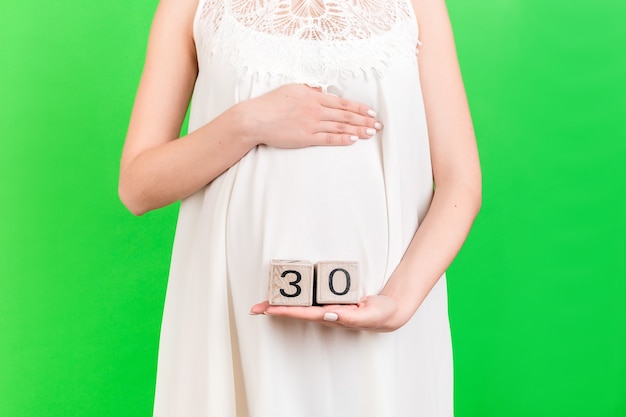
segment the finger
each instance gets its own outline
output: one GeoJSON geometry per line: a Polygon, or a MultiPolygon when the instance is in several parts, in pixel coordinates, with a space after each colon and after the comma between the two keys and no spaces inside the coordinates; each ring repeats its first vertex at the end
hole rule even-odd
{"type": "MultiPolygon", "coordinates": [[[[309,307],[287,306],[270,306],[269,301],[264,301],[264,302],[256,304],[250,309],[250,314],[255,315],[263,314],[286,317],[304,320],[317,321],[323,321],[326,313],[326,307],[309,307]]],[[[327,306],[330,307],[342,307],[340,306],[327,306]]]]}
{"type": "Polygon", "coordinates": [[[373,128],[380,131],[384,125],[375,118],[364,116],[347,111],[334,109],[320,108],[322,109],[319,113],[319,117],[322,122],[332,122],[341,125],[360,127],[366,127],[373,128]]]}
{"type": "Polygon", "coordinates": [[[251,308],[250,313],[254,315],[259,314],[264,314],[268,307],[269,307],[269,303],[268,301],[264,301],[264,302],[256,304],[251,308]]]}
{"type": "Polygon", "coordinates": [[[349,100],[345,98],[327,94],[320,97],[320,104],[327,108],[333,109],[337,109],[357,114],[371,118],[376,118],[376,112],[372,109],[365,105],[349,100]]]}
{"type": "Polygon", "coordinates": [[[331,133],[323,132],[313,134],[313,141],[312,145],[325,146],[344,146],[351,145],[355,143],[360,139],[358,135],[342,134],[331,133]]]}
{"type": "Polygon", "coordinates": [[[339,312],[358,308],[357,305],[325,305],[321,306],[269,306],[264,312],[269,315],[281,316],[304,320],[315,321],[323,321],[325,313],[330,311],[335,312],[339,312]]]}
{"type": "Polygon", "coordinates": [[[347,328],[367,330],[379,329],[379,320],[370,313],[365,310],[357,309],[359,310],[348,310],[333,312],[326,312],[322,319],[327,323],[342,326],[347,328]]]}
{"type": "Polygon", "coordinates": [[[313,321],[322,321],[325,310],[323,307],[315,306],[310,307],[290,306],[270,306],[264,313],[268,315],[285,317],[302,320],[313,321]]]}
{"type": "Polygon", "coordinates": [[[317,133],[327,133],[343,135],[355,136],[361,139],[368,139],[377,134],[379,130],[374,127],[359,126],[337,122],[325,121],[319,123],[317,126],[317,133]]]}
{"type": "Polygon", "coordinates": [[[377,130],[381,130],[383,126],[381,122],[377,118],[370,115],[365,115],[355,112],[343,109],[330,108],[326,107],[323,107],[319,114],[321,120],[335,122],[347,125],[372,128],[377,130]]]}
{"type": "Polygon", "coordinates": [[[346,317],[351,317],[353,312],[358,311],[360,305],[348,304],[346,305],[326,305],[325,307],[326,311],[323,316],[324,322],[344,326],[346,322],[346,317]],[[340,320],[339,318],[343,318],[340,320]]]}

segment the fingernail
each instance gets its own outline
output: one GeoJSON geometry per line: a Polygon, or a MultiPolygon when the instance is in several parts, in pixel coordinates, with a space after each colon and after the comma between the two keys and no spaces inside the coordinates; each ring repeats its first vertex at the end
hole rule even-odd
{"type": "Polygon", "coordinates": [[[367,128],[366,131],[367,135],[370,135],[371,136],[376,134],[376,129],[372,128],[367,128]]]}
{"type": "Polygon", "coordinates": [[[359,140],[359,137],[357,136],[350,136],[349,139],[354,142],[359,140]]]}
{"type": "Polygon", "coordinates": [[[330,312],[328,312],[324,314],[323,319],[324,321],[328,321],[333,322],[338,320],[338,314],[330,312]]]}
{"type": "Polygon", "coordinates": [[[376,123],[374,125],[377,130],[378,130],[382,129],[383,125],[382,127],[382,123],[378,122],[374,122],[376,123]]]}
{"type": "Polygon", "coordinates": [[[370,109],[368,109],[367,112],[368,115],[372,117],[376,117],[377,115],[377,114],[374,110],[370,109]]]}

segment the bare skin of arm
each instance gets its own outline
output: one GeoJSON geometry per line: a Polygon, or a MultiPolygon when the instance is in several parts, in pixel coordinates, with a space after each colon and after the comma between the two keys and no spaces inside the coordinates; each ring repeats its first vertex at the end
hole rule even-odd
{"type": "Polygon", "coordinates": [[[418,19],[422,44],[419,55],[419,68],[427,118],[434,178],[436,189],[428,212],[399,264],[380,294],[365,297],[358,305],[302,307],[269,306],[267,302],[257,304],[250,309],[252,314],[266,314],[319,322],[331,326],[378,331],[393,331],[405,324],[413,315],[455,257],[465,240],[481,204],[481,175],[475,137],[455,49],[453,34],[444,0],[412,0],[418,19]]]}
{"type": "Polygon", "coordinates": [[[297,148],[320,145],[329,146],[349,146],[357,140],[369,138],[383,126],[375,117],[375,112],[364,105],[322,93],[317,89],[301,85],[287,85],[256,98],[239,103],[197,130],[179,139],[179,132],[190,100],[198,70],[192,26],[197,0],[161,0],[153,20],[145,66],[137,93],[121,160],[119,186],[120,198],[130,211],[138,215],[181,199],[204,187],[247,154],[254,147],[261,144],[284,148],[297,148]]]}

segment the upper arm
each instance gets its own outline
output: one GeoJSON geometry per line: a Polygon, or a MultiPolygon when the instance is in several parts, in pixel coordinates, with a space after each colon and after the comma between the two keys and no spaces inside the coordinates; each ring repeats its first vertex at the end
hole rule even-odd
{"type": "Polygon", "coordinates": [[[462,181],[480,192],[480,169],[473,127],[455,48],[452,29],[444,0],[412,0],[420,30],[420,42],[418,61],[429,133],[435,183],[438,187],[444,185],[449,181],[462,181]]]}
{"type": "Polygon", "coordinates": [[[177,138],[188,106],[197,74],[197,61],[193,36],[193,20],[198,0],[161,0],[156,11],[151,28],[145,64],[137,92],[122,157],[122,169],[139,154],[145,150],[165,143],[177,138]]]}

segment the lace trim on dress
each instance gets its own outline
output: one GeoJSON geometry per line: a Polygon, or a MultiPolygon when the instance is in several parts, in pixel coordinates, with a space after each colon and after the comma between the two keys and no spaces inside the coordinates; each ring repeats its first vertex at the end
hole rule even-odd
{"type": "Polygon", "coordinates": [[[200,66],[217,54],[223,56],[241,77],[278,77],[285,82],[297,82],[325,88],[332,85],[337,86],[340,78],[364,76],[373,73],[379,76],[384,73],[390,59],[400,56],[415,60],[418,32],[413,10],[407,0],[207,0],[200,5],[195,24],[195,34],[200,66]]]}

